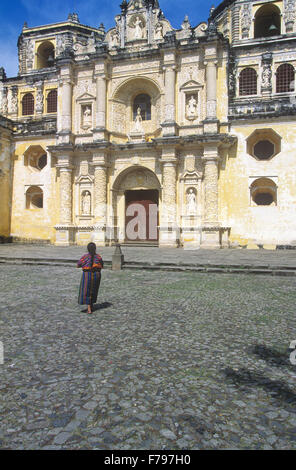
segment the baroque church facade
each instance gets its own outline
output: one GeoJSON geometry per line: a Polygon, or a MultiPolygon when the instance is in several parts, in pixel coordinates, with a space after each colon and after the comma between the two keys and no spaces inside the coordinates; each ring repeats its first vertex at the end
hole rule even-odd
{"type": "Polygon", "coordinates": [[[19,72],[17,77],[7,78],[4,69],[0,68],[0,234],[2,240],[43,241],[62,246],[73,244],[84,245],[90,241],[102,246],[118,243],[156,244],[162,247],[206,248],[247,247],[279,248],[296,245],[296,142],[295,129],[296,107],[295,89],[296,41],[296,0],[226,0],[211,10],[209,19],[194,27],[186,15],[180,29],[174,29],[164,15],[157,0],[123,0],[112,28],[106,32],[103,23],[97,28],[82,25],[74,13],[64,22],[32,28],[25,24],[18,40],[19,72]]]}

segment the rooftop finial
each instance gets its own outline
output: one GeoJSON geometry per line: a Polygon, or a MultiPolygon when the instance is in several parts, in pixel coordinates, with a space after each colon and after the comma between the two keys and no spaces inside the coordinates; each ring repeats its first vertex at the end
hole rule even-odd
{"type": "Polygon", "coordinates": [[[215,9],[216,9],[214,5],[212,5],[210,9],[210,15],[211,17],[213,13],[215,9]]]}
{"type": "Polygon", "coordinates": [[[79,18],[77,13],[69,13],[68,17],[68,21],[70,21],[76,23],[80,23],[79,18]]]}
{"type": "Polygon", "coordinates": [[[120,6],[122,10],[123,13],[126,13],[128,5],[127,0],[123,0],[120,6]]]}

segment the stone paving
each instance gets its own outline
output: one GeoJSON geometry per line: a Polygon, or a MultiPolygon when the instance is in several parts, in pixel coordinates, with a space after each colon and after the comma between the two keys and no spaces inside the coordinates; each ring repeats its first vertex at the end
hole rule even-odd
{"type": "MultiPolygon", "coordinates": [[[[145,263],[155,264],[162,263],[171,263],[177,265],[217,264],[232,265],[239,265],[243,264],[255,266],[269,265],[270,266],[281,266],[296,267],[296,250],[266,250],[262,249],[258,250],[238,249],[202,250],[168,249],[148,247],[133,247],[123,246],[122,249],[126,262],[145,263]]],[[[51,245],[42,245],[0,244],[0,257],[22,258],[54,259],[77,260],[86,251],[85,247],[78,246],[62,247],[58,247],[51,245]]],[[[115,248],[113,247],[99,247],[98,250],[106,261],[111,261],[115,248]]]]}
{"type": "Polygon", "coordinates": [[[0,403],[1,410],[0,449],[104,449],[108,450],[149,449],[296,449],[296,397],[295,390],[296,368],[289,361],[289,345],[296,337],[295,312],[296,291],[294,278],[217,274],[127,270],[117,272],[103,271],[99,302],[93,316],[87,315],[84,308],[76,304],[81,272],[70,267],[0,265],[0,280],[2,299],[0,313],[0,340],[4,342],[5,360],[1,366],[0,403]]]}

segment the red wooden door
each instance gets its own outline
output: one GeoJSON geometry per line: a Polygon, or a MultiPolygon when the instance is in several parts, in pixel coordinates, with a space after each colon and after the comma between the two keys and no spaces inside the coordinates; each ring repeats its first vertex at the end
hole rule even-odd
{"type": "Polygon", "coordinates": [[[127,241],[158,241],[158,190],[135,190],[133,191],[126,191],[126,231],[125,235],[127,241]]]}

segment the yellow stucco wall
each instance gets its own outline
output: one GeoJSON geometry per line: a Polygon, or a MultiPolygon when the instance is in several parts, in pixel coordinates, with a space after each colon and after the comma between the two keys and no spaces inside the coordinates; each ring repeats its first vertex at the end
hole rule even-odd
{"type": "Polygon", "coordinates": [[[238,138],[237,150],[233,148],[221,164],[219,179],[219,212],[221,223],[231,227],[231,241],[244,245],[249,245],[253,243],[276,244],[288,244],[296,241],[296,175],[294,171],[296,163],[296,149],[293,143],[295,136],[295,121],[277,123],[264,123],[258,122],[251,125],[247,124],[243,125],[234,124],[231,129],[231,134],[235,134],[238,138]],[[256,159],[247,153],[246,140],[254,130],[261,128],[271,128],[281,136],[281,151],[270,160],[262,161],[256,159]],[[259,206],[251,205],[250,185],[254,177],[272,177],[278,186],[277,195],[277,206],[259,206]]]}
{"type": "Polygon", "coordinates": [[[51,242],[55,242],[55,231],[54,227],[58,221],[58,210],[59,206],[58,187],[56,183],[56,170],[51,159],[50,155],[48,155],[47,164],[41,171],[33,169],[28,165],[24,165],[25,159],[24,154],[30,146],[41,146],[46,154],[46,146],[54,144],[54,141],[44,140],[39,139],[20,143],[16,143],[15,147],[12,204],[11,227],[11,236],[26,239],[34,239],[47,240],[51,242]],[[26,192],[29,186],[39,186],[43,191],[43,209],[26,209],[26,192]]]}

